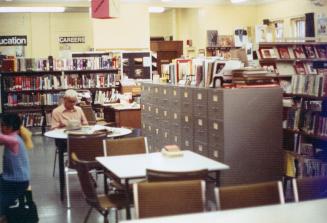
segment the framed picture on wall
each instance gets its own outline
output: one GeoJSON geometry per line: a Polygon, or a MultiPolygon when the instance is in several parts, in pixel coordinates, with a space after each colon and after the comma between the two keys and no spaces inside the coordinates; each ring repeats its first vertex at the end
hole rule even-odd
{"type": "Polygon", "coordinates": [[[216,30],[207,30],[207,43],[208,47],[217,47],[218,45],[218,31],[216,30]]]}

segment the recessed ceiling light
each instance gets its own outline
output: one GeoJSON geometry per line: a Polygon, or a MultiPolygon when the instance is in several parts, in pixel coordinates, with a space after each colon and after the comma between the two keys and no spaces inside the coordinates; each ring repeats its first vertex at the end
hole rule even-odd
{"type": "Polygon", "coordinates": [[[163,13],[165,10],[165,8],[163,7],[149,7],[149,12],[152,13],[163,13]]]}
{"type": "Polygon", "coordinates": [[[234,4],[245,2],[248,0],[231,0],[231,3],[236,3],[234,4]]]}
{"type": "Polygon", "coordinates": [[[0,7],[0,13],[30,13],[28,12],[42,13],[53,12],[53,13],[57,12],[57,13],[66,11],[65,10],[65,7],[0,7]]]}

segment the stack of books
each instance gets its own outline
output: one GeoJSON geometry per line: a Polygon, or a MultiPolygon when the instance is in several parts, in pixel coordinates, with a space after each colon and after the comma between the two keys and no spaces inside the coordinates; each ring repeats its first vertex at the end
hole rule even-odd
{"type": "Polygon", "coordinates": [[[272,73],[260,68],[245,68],[241,69],[237,69],[232,71],[232,83],[237,87],[262,87],[260,86],[268,87],[272,87],[279,86],[278,83],[276,74],[272,73]]]}
{"type": "Polygon", "coordinates": [[[182,156],[183,154],[183,153],[177,145],[167,145],[163,147],[161,151],[163,155],[170,157],[182,156]]]}

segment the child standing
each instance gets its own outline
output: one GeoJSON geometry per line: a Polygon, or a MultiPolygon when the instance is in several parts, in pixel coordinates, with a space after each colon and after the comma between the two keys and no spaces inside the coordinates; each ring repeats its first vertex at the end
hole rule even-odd
{"type": "Polygon", "coordinates": [[[0,144],[4,144],[3,167],[3,172],[0,176],[0,216],[4,214],[6,208],[13,204],[16,199],[20,196],[24,194],[29,185],[30,175],[30,169],[29,162],[25,146],[23,140],[18,133],[21,126],[21,121],[18,115],[11,113],[3,114],[1,126],[2,134],[0,134],[0,144]]]}

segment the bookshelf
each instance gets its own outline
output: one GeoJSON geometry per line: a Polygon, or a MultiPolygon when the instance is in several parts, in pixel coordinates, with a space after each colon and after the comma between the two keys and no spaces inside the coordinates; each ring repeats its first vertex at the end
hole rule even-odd
{"type": "Polygon", "coordinates": [[[24,124],[28,127],[41,127],[43,134],[47,125],[50,124],[52,110],[58,105],[63,94],[66,89],[74,89],[78,91],[87,90],[91,92],[92,96],[92,104],[97,104],[100,96],[109,96],[113,88],[119,90],[120,86],[120,78],[119,69],[101,69],[97,70],[76,70],[54,71],[29,71],[7,72],[1,72],[1,104],[2,112],[16,112],[20,114],[24,124]]]}
{"type": "Polygon", "coordinates": [[[282,106],[281,101],[282,93],[279,88],[218,89],[210,88],[183,87],[165,84],[152,84],[144,83],[141,87],[141,120],[142,134],[148,138],[149,151],[160,151],[163,146],[169,144],[177,144],[184,150],[190,150],[215,160],[226,163],[232,169],[220,174],[220,181],[222,185],[227,185],[258,182],[281,179],[282,175],[282,106]]]}
{"type": "Polygon", "coordinates": [[[297,42],[289,42],[259,43],[260,65],[269,69],[275,69],[284,84],[284,99],[291,101],[291,106],[284,107],[283,128],[283,143],[285,163],[284,173],[287,178],[300,177],[311,177],[323,175],[327,175],[327,156],[326,152],[327,134],[326,130],[327,124],[327,111],[326,107],[327,91],[327,70],[324,65],[327,60],[327,42],[308,42],[301,41],[297,42]]]}

